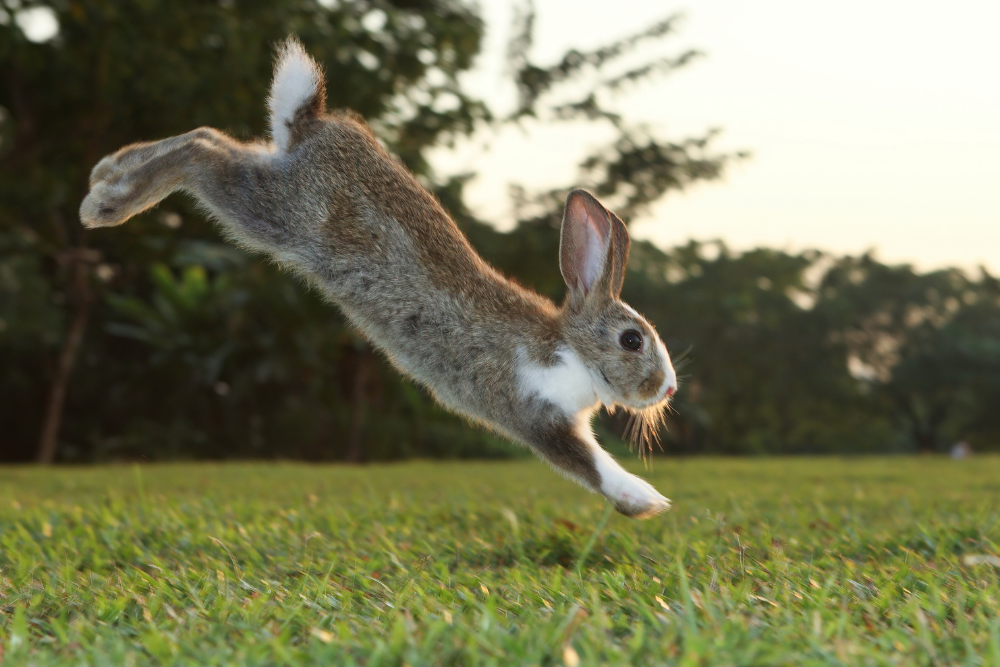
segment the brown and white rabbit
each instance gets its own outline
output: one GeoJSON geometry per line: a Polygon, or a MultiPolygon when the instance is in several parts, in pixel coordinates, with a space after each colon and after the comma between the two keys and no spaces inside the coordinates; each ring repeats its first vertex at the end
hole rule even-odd
{"type": "Polygon", "coordinates": [[[569,294],[561,307],[507,279],[482,260],[433,196],[378,142],[364,122],[352,114],[326,114],[323,72],[294,39],[280,49],[269,99],[272,142],[242,143],[208,127],[161,141],[130,145],[103,159],[92,171],[89,191],[80,208],[81,222],[89,228],[119,225],[178,190],[190,193],[235,243],[268,255],[300,274],[341,307],[348,319],[404,373],[424,385],[448,408],[527,445],[559,471],[610,500],[618,511],[631,517],[649,517],[669,508],[669,501],[646,482],[626,471],[596,442],[590,421],[598,407],[620,405],[644,416],[661,414],[676,386],[676,376],[666,349],[651,324],[619,299],[630,243],[625,225],[587,192],[575,189],[568,197],[561,231],[560,266],[569,294]]]}

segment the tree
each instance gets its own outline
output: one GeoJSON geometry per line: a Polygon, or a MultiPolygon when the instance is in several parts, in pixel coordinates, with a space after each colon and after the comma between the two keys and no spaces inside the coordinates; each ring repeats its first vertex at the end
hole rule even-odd
{"type": "Polygon", "coordinates": [[[819,285],[820,309],[829,317],[832,334],[844,344],[856,374],[871,387],[873,401],[882,401],[884,409],[900,428],[908,448],[920,451],[944,451],[959,438],[977,440],[980,446],[995,446],[995,430],[992,438],[979,428],[991,421],[985,414],[992,414],[1000,359],[998,354],[1000,303],[997,298],[996,280],[984,270],[978,282],[957,269],[948,269],[919,274],[909,265],[885,266],[866,254],[859,258],[842,258],[831,267],[819,285]]]}

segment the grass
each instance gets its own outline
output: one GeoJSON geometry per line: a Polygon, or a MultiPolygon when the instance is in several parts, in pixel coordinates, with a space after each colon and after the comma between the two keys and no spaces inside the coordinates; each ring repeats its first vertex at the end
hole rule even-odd
{"type": "Polygon", "coordinates": [[[326,665],[590,665],[1000,665],[1000,459],[983,457],[961,463],[937,458],[714,460],[656,461],[647,476],[676,503],[670,513],[642,523],[606,513],[606,505],[533,461],[344,467],[293,465],[171,465],[66,469],[0,468],[0,644],[3,664],[326,665]]]}

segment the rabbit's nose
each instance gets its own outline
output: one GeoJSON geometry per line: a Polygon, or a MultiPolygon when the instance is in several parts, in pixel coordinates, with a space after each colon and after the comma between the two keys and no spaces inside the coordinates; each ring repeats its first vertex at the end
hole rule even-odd
{"type": "Polygon", "coordinates": [[[666,393],[667,397],[672,397],[675,392],[675,387],[670,386],[672,387],[668,387],[666,393]]]}

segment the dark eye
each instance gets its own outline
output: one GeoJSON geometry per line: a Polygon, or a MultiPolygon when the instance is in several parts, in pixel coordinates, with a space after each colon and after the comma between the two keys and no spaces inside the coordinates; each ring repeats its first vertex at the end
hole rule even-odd
{"type": "Polygon", "coordinates": [[[641,349],[643,341],[641,334],[634,330],[628,330],[620,335],[620,342],[621,346],[630,351],[638,351],[641,349]]]}

